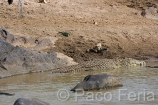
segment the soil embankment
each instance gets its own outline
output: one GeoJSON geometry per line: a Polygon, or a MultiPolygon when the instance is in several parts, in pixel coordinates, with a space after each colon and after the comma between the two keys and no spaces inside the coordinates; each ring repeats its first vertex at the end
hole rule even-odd
{"type": "Polygon", "coordinates": [[[50,3],[44,4],[36,2],[39,0],[24,0],[24,18],[18,18],[17,9],[18,11],[17,1],[19,0],[14,0],[14,2],[11,6],[7,4],[6,0],[0,0],[0,26],[5,28],[9,30],[9,32],[15,35],[31,37],[55,37],[58,39],[55,44],[56,47],[51,47],[43,51],[47,51],[51,49],[63,53],[71,57],[76,61],[87,60],[99,58],[117,58],[130,57],[139,59],[158,58],[158,21],[157,19],[148,18],[141,16],[141,9],[147,9],[150,5],[154,4],[158,4],[157,0],[148,0],[144,2],[141,0],[117,0],[113,1],[109,0],[51,0],[50,3]],[[109,51],[102,54],[90,53],[86,53],[86,50],[96,45],[98,43],[102,43],[103,47],[108,47],[109,51]],[[71,33],[69,37],[65,37],[57,33],[62,32],[63,31],[71,33]]]}

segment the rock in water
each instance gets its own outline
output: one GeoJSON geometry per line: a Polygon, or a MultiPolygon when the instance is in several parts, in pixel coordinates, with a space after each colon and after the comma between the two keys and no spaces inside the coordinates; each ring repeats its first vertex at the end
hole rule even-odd
{"type": "Polygon", "coordinates": [[[40,100],[36,99],[28,99],[22,98],[18,98],[13,105],[50,105],[50,104],[40,100]]]}
{"type": "Polygon", "coordinates": [[[89,75],[85,77],[83,81],[79,83],[72,89],[70,90],[73,91],[78,91],[85,90],[83,91],[93,90],[106,89],[114,87],[119,87],[124,85],[120,84],[116,78],[110,75],[106,74],[98,74],[96,75],[89,75]]]}

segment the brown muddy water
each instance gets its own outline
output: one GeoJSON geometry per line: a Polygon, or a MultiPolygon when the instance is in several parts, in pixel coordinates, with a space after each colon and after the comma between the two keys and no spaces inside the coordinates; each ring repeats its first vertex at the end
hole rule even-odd
{"type": "MultiPolygon", "coordinates": [[[[15,96],[7,96],[1,95],[0,98],[0,105],[13,105],[13,104],[17,98],[37,98],[44,101],[49,103],[52,105],[157,105],[158,103],[158,68],[132,67],[128,68],[119,69],[111,70],[98,70],[79,72],[63,74],[52,74],[48,72],[44,73],[33,74],[29,74],[11,77],[10,78],[0,79],[0,91],[12,93],[15,93],[15,96]],[[103,73],[108,73],[118,77],[123,84],[123,87],[112,89],[107,90],[103,90],[84,92],[76,93],[69,91],[72,88],[79,82],[82,81],[85,76],[91,74],[100,74],[103,73]]],[[[158,61],[154,62],[147,62],[147,65],[158,65],[158,61]]]]}

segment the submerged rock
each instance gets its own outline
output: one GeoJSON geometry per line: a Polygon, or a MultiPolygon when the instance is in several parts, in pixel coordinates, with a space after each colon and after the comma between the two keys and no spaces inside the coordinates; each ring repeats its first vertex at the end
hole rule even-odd
{"type": "Polygon", "coordinates": [[[4,92],[0,92],[0,95],[12,96],[16,95],[14,94],[4,92]]]}
{"type": "Polygon", "coordinates": [[[40,100],[36,99],[28,99],[22,98],[18,98],[13,105],[50,105],[50,104],[40,100]]]}
{"type": "Polygon", "coordinates": [[[83,91],[93,90],[106,89],[110,88],[123,86],[124,85],[120,84],[118,80],[114,77],[110,75],[106,74],[99,74],[97,75],[90,75],[86,76],[82,82],[78,83],[75,87],[70,90],[73,91],[80,91],[85,90],[83,91]]]}
{"type": "Polygon", "coordinates": [[[145,66],[148,68],[158,68],[158,66],[145,66]]]}

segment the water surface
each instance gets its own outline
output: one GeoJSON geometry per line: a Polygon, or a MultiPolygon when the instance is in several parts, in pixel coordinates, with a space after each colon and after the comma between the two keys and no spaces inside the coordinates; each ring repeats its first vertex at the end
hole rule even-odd
{"type": "MultiPolygon", "coordinates": [[[[128,68],[126,68],[110,70],[97,70],[80,72],[76,72],[64,74],[52,74],[48,72],[44,73],[33,74],[29,74],[11,77],[10,78],[0,79],[0,90],[6,92],[15,93],[15,96],[7,96],[1,95],[0,98],[0,105],[13,105],[13,104],[17,98],[37,98],[44,101],[49,103],[52,105],[157,105],[158,103],[158,68],[132,67],[128,68]],[[72,88],[79,82],[83,80],[84,77],[90,74],[100,74],[102,73],[108,73],[118,77],[123,84],[123,87],[107,90],[103,90],[84,92],[76,93],[69,91],[72,88]]],[[[158,65],[158,62],[148,62],[147,65],[158,65]]]]}

